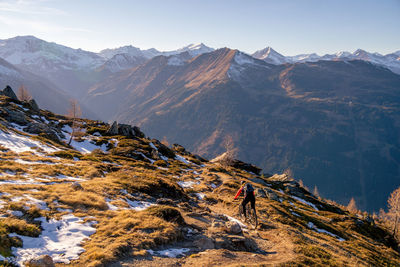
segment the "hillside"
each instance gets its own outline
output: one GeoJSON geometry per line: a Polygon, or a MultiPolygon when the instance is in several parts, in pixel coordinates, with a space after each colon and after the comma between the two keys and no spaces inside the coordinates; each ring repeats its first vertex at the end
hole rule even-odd
{"type": "Polygon", "coordinates": [[[352,214],[335,204],[314,196],[296,182],[285,175],[264,176],[249,171],[258,171],[253,167],[237,161],[237,168],[216,162],[209,162],[177,145],[170,147],[147,137],[136,127],[80,119],[81,130],[70,146],[66,145],[71,133],[72,120],[43,110],[35,111],[27,104],[0,95],[0,159],[0,263],[13,266],[46,255],[41,261],[55,261],[59,267],[68,264],[75,266],[205,266],[221,265],[230,266],[262,264],[278,266],[294,265],[299,266],[367,266],[400,265],[400,258],[396,243],[382,226],[371,218],[352,214]],[[256,187],[259,227],[254,229],[237,219],[238,202],[232,199],[242,180],[250,182],[256,187]]]}
{"type": "Polygon", "coordinates": [[[224,152],[224,139],[228,136],[232,137],[240,159],[257,164],[267,172],[281,172],[289,168],[310,187],[317,186],[323,196],[347,204],[353,196],[360,208],[372,211],[384,207],[389,194],[398,185],[400,141],[395,133],[399,131],[400,76],[384,68],[362,61],[321,61],[314,63],[302,63],[282,65],[273,65],[253,58],[238,51],[225,48],[201,55],[179,65],[168,64],[172,57],[157,57],[132,70],[112,76],[107,80],[92,87],[85,103],[105,118],[139,125],[144,130],[157,138],[180,143],[206,158],[212,158],[224,152]]]}

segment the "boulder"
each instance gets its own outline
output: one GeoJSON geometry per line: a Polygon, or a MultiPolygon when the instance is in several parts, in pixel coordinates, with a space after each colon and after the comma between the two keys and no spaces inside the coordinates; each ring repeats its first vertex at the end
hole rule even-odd
{"type": "Polygon", "coordinates": [[[111,127],[108,129],[107,134],[112,135],[118,135],[118,125],[116,121],[114,121],[111,127]]]}
{"type": "Polygon", "coordinates": [[[125,124],[118,124],[118,134],[125,136],[130,137],[134,136],[133,130],[131,125],[125,124]]]}
{"type": "Polygon", "coordinates": [[[266,194],[264,190],[261,188],[257,188],[256,191],[256,195],[257,197],[266,198],[266,194]]]}
{"type": "Polygon", "coordinates": [[[36,112],[40,112],[40,109],[38,105],[34,99],[30,99],[32,100],[29,100],[28,104],[29,104],[32,110],[36,112]]]}
{"type": "Polygon", "coordinates": [[[44,134],[49,138],[52,140],[57,141],[59,141],[58,135],[56,133],[49,125],[42,123],[29,123],[27,127],[23,130],[26,132],[33,134],[44,134]]]}
{"type": "Polygon", "coordinates": [[[26,115],[23,112],[11,110],[5,109],[5,110],[7,114],[7,120],[11,122],[14,122],[20,125],[26,125],[28,122],[26,115]]]}
{"type": "Polygon", "coordinates": [[[241,227],[237,222],[231,221],[229,221],[225,223],[226,232],[233,234],[240,234],[242,231],[241,227]]]}
{"type": "Polygon", "coordinates": [[[42,255],[42,256],[32,259],[31,259],[23,264],[26,266],[29,267],[55,267],[55,265],[52,258],[48,255],[42,255]]]}
{"type": "Polygon", "coordinates": [[[140,138],[144,138],[145,136],[145,134],[141,131],[139,127],[135,126],[133,127],[134,135],[140,138]]]}
{"type": "Polygon", "coordinates": [[[264,188],[265,194],[266,192],[266,197],[271,200],[278,201],[279,201],[279,198],[277,194],[272,190],[268,188],[264,188]]]}
{"type": "Polygon", "coordinates": [[[194,241],[193,244],[197,247],[202,250],[210,249],[214,249],[215,248],[214,241],[210,238],[204,236],[194,241]]]}
{"type": "Polygon", "coordinates": [[[14,100],[17,100],[18,102],[18,98],[11,87],[7,85],[5,89],[2,90],[2,94],[9,97],[14,100]]]}
{"type": "Polygon", "coordinates": [[[78,190],[83,190],[83,189],[82,185],[78,182],[75,182],[71,184],[72,189],[77,191],[78,190]]]}

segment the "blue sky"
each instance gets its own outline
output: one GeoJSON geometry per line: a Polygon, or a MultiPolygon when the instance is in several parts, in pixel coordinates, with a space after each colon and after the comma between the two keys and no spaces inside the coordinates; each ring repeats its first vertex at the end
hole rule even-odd
{"type": "Polygon", "coordinates": [[[94,51],[131,44],[142,49],[153,47],[163,51],[176,49],[191,43],[202,42],[214,48],[227,47],[238,49],[250,53],[268,46],[285,55],[292,55],[315,52],[319,54],[332,53],[344,50],[352,52],[359,47],[371,52],[388,53],[400,50],[400,0],[232,0],[112,0],[0,0],[0,40],[20,35],[33,35],[39,38],[76,48],[94,51]]]}

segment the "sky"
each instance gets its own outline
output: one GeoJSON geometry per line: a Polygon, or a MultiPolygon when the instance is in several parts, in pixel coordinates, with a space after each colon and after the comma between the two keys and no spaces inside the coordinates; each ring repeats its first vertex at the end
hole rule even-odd
{"type": "Polygon", "coordinates": [[[44,40],[61,44],[71,47],[97,52],[103,49],[131,45],[142,49],[155,48],[162,51],[174,50],[192,43],[203,43],[214,48],[228,47],[250,53],[269,46],[285,56],[314,52],[321,55],[341,51],[352,52],[359,48],[369,51],[385,54],[400,50],[400,0],[142,0],[0,0],[0,40],[21,35],[33,35],[44,40]]]}

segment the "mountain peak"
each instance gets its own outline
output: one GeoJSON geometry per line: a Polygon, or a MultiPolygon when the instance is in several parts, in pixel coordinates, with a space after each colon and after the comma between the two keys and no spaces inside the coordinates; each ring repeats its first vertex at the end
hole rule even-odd
{"type": "Polygon", "coordinates": [[[252,54],[252,56],[258,59],[260,59],[272,64],[283,64],[287,62],[286,58],[281,54],[274,50],[272,47],[268,46],[267,47],[261,50],[259,50],[252,54]]]}

